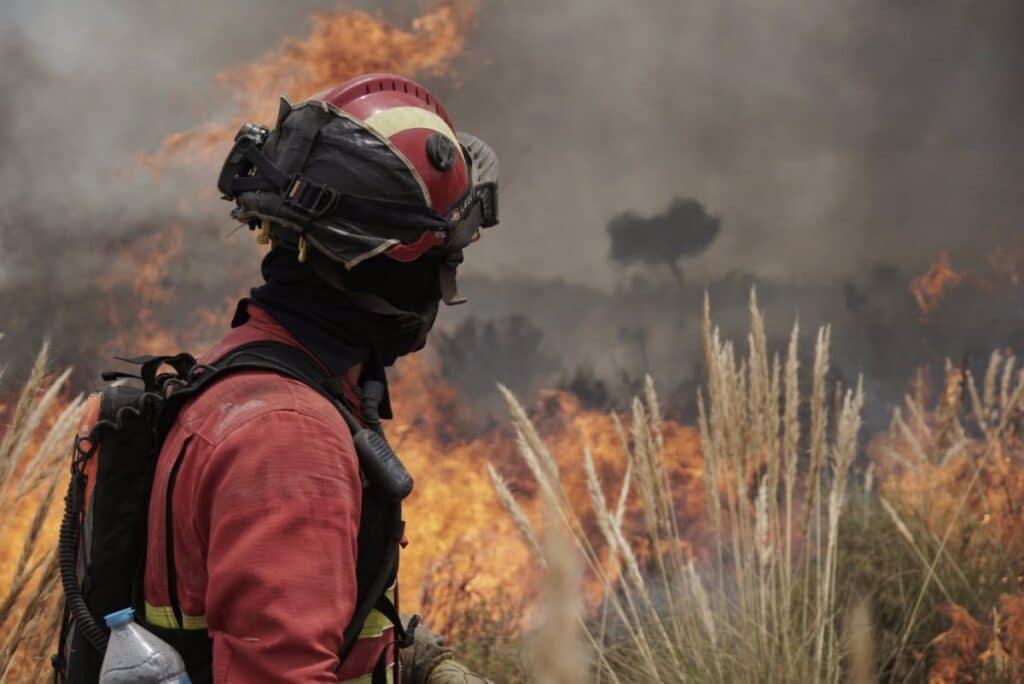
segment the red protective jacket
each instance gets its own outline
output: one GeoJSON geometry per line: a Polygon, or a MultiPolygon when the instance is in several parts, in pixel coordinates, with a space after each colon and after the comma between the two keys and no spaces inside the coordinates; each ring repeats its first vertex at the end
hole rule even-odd
{"type": "MultiPolygon", "coordinates": [[[[145,583],[146,619],[159,626],[179,627],[172,606],[167,556],[168,494],[171,490],[174,583],[185,629],[207,629],[213,641],[213,674],[216,684],[255,684],[358,681],[372,670],[382,650],[392,641],[391,628],[369,620],[354,650],[340,669],[337,655],[344,629],[355,610],[357,537],[362,490],[358,461],[349,429],[337,410],[321,395],[301,383],[270,372],[240,372],[216,382],[183,407],[159,454],[150,505],[145,583]]],[[[199,360],[209,363],[236,346],[259,340],[272,340],[302,346],[262,310],[249,304],[249,318],[199,360]]],[[[348,382],[346,396],[358,407],[356,388],[348,382]]]]}

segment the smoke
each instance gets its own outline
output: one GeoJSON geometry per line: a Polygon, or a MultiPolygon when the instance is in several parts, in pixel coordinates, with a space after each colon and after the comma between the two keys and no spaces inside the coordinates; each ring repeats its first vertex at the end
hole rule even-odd
{"type": "Polygon", "coordinates": [[[651,373],[671,414],[690,423],[696,419],[696,391],[704,381],[700,326],[705,292],[710,300],[712,318],[725,335],[740,342],[749,324],[747,304],[753,287],[765,312],[770,349],[783,353],[793,324],[799,322],[802,358],[810,357],[819,324],[828,323],[832,330],[831,376],[849,388],[862,376],[869,396],[864,415],[869,434],[885,427],[919,369],[925,371],[933,389],[939,387],[943,360],[950,359],[958,367],[965,362],[977,378],[983,376],[990,351],[1004,346],[1024,354],[1024,319],[1020,312],[1020,288],[987,291],[966,287],[951,291],[941,306],[925,318],[905,287],[911,273],[880,263],[853,280],[838,280],[824,284],[771,279],[737,271],[709,281],[706,287],[663,277],[636,277],[611,292],[556,280],[546,281],[466,277],[462,290],[472,292],[469,307],[480,301],[494,321],[525,315],[544,335],[516,353],[514,369],[509,364],[510,349],[476,346],[475,364],[454,379],[475,396],[487,396],[484,390],[496,380],[517,385],[523,397],[542,387],[560,386],[572,390],[594,407],[628,409],[628,399],[642,390],[643,375],[651,373]]]}
{"type": "Polygon", "coordinates": [[[505,408],[501,396],[493,390],[498,379],[515,394],[527,397],[562,368],[562,360],[551,356],[543,344],[544,333],[532,320],[529,313],[484,320],[470,316],[451,329],[438,331],[433,340],[433,346],[440,361],[440,371],[445,378],[462,388],[473,401],[477,416],[500,415],[505,408]]]}
{"type": "Polygon", "coordinates": [[[887,261],[920,272],[939,250],[955,247],[961,260],[979,261],[998,244],[1016,240],[1024,217],[1019,181],[1024,171],[1024,48],[1019,36],[1024,7],[1018,0],[826,3],[815,0],[653,0],[649,2],[520,0],[487,3],[457,86],[442,88],[459,125],[480,134],[502,153],[504,226],[489,237],[491,247],[470,255],[481,273],[564,278],[609,289],[617,278],[607,263],[603,226],[622,212],[661,206],[682,192],[699,198],[723,218],[728,230],[690,272],[711,279],[737,269],[764,277],[827,280],[858,275],[872,263],[887,261]]]}

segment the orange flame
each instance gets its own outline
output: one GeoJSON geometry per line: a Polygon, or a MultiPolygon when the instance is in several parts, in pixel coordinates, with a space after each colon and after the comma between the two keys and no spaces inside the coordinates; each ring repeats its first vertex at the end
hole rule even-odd
{"type": "Polygon", "coordinates": [[[953,270],[948,252],[942,252],[935,263],[923,274],[914,279],[910,285],[910,290],[921,313],[926,316],[937,309],[947,291],[957,286],[962,282],[964,275],[953,270]]]}
{"type": "Polygon", "coordinates": [[[927,271],[911,281],[909,288],[912,295],[922,316],[926,317],[938,309],[947,293],[958,286],[968,283],[982,291],[996,291],[1020,286],[1024,281],[1019,267],[1024,257],[1024,245],[1019,244],[1011,247],[997,246],[986,258],[984,267],[971,271],[959,271],[953,268],[949,252],[941,252],[936,260],[927,271]]]}
{"type": "Polygon", "coordinates": [[[951,684],[968,681],[987,681],[986,675],[999,677],[999,681],[1019,682],[1024,671],[1024,596],[1001,594],[998,607],[992,610],[992,624],[986,625],[977,620],[964,608],[955,604],[947,604],[940,610],[949,620],[949,627],[931,642],[937,654],[934,663],[929,669],[928,678],[929,684],[951,684]]]}
{"type": "Polygon", "coordinates": [[[935,648],[937,655],[936,661],[929,671],[928,680],[930,684],[952,684],[963,681],[962,677],[964,666],[974,661],[984,646],[990,639],[989,630],[970,615],[967,610],[955,603],[943,607],[943,612],[950,622],[949,628],[933,640],[932,644],[935,648]]]}
{"type": "MultiPolygon", "coordinates": [[[[394,388],[397,421],[389,429],[389,439],[416,479],[416,487],[406,506],[410,544],[402,556],[403,586],[413,590],[425,586],[432,566],[444,558],[445,571],[468,580],[465,590],[486,598],[510,593],[522,599],[538,565],[498,500],[486,473],[487,462],[493,463],[512,486],[535,525],[543,519],[539,491],[517,454],[513,434],[500,428],[469,439],[459,436],[458,415],[467,409],[455,390],[419,357],[403,361],[394,388]]],[[[581,502],[580,514],[593,535],[594,547],[602,548],[596,519],[587,518],[587,491],[582,468],[583,447],[590,449],[603,483],[621,483],[626,464],[611,415],[582,407],[576,397],[565,392],[550,390],[542,392],[530,412],[560,466],[563,483],[571,500],[581,502]]],[[[698,432],[694,429],[668,420],[664,426],[665,442],[684,535],[692,544],[707,540],[703,523],[705,506],[698,432]]],[[[443,621],[455,606],[432,606],[430,619],[443,621]]],[[[408,592],[402,598],[404,610],[418,610],[420,597],[408,592]]],[[[591,606],[601,598],[596,584],[587,588],[591,606]]],[[[638,522],[641,510],[627,512],[627,520],[638,522]]],[[[619,493],[611,488],[604,494],[613,501],[619,493]]]]}
{"type": "Polygon", "coordinates": [[[447,72],[453,59],[461,53],[476,16],[477,0],[438,0],[406,29],[387,22],[380,16],[361,11],[343,10],[312,15],[313,27],[308,37],[302,40],[290,39],[255,63],[224,71],[217,76],[217,82],[226,91],[234,94],[236,112],[229,122],[212,122],[169,136],[156,154],[145,156],[144,160],[152,170],[159,170],[171,161],[210,161],[216,152],[221,151],[244,120],[250,118],[260,122],[272,122],[279,94],[302,99],[363,73],[384,71],[413,75],[440,75],[447,72]]]}

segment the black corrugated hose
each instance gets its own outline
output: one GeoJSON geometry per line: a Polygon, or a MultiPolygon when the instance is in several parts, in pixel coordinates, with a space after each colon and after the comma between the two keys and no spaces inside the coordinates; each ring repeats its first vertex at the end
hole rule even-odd
{"type": "Polygon", "coordinates": [[[79,518],[81,511],[83,475],[76,464],[65,499],[65,509],[60,528],[58,542],[58,556],[62,585],[68,609],[73,618],[75,630],[81,632],[92,646],[100,653],[105,652],[110,633],[95,620],[82,596],[77,575],[77,558],[79,535],[79,518]]]}

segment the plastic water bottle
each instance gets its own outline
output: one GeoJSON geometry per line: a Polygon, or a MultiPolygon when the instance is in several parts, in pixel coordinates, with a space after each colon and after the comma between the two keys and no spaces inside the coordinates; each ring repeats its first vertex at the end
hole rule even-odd
{"type": "Polygon", "coordinates": [[[105,620],[111,631],[99,678],[99,684],[191,684],[180,654],[170,645],[134,622],[134,609],[128,608],[105,616],[105,620]]]}

